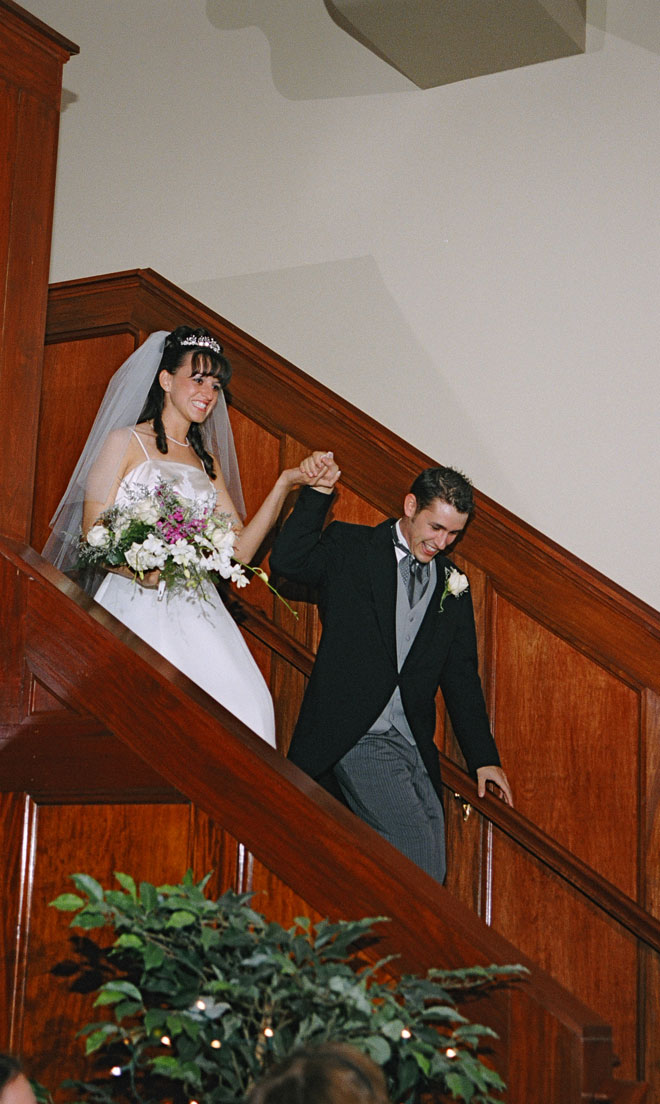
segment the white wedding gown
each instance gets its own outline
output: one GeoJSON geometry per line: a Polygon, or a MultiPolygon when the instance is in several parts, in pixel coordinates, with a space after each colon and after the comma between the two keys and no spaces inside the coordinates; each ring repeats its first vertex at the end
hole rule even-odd
{"type": "MultiPolygon", "coordinates": [[[[156,589],[142,587],[133,580],[108,572],[95,596],[96,601],[271,745],[275,747],[275,727],[272,699],[266,684],[238,628],[214,587],[208,583],[205,589],[206,600],[187,592],[165,595],[159,601],[156,589]]],[[[167,480],[180,496],[214,506],[215,492],[211,481],[203,470],[169,460],[147,458],[128,473],[119,489],[115,500],[120,504],[127,501],[126,486],[154,489],[160,480],[167,480]]]]}

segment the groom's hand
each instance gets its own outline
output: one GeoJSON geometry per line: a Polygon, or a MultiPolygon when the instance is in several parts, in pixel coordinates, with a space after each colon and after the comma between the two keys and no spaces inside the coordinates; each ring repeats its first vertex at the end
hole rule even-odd
{"type": "Polygon", "coordinates": [[[305,458],[300,465],[302,477],[301,482],[325,494],[330,494],[339,478],[341,473],[334,459],[333,453],[316,451],[310,456],[305,458]]]}
{"type": "Polygon", "coordinates": [[[498,792],[498,796],[513,808],[513,802],[512,791],[509,782],[505,773],[501,767],[494,765],[489,765],[477,768],[478,797],[484,797],[486,793],[486,786],[487,782],[492,782],[495,786],[498,792]]]}

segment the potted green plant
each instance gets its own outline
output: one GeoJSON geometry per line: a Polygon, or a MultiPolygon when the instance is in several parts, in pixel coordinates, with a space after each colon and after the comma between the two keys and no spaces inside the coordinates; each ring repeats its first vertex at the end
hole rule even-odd
{"type": "Polygon", "coordinates": [[[51,903],[59,910],[75,912],[71,925],[87,932],[99,928],[112,930],[112,943],[102,949],[108,976],[96,986],[95,1006],[110,1016],[83,1026],[87,1055],[96,1054],[99,1074],[89,1081],[68,1083],[87,1104],[170,1101],[221,1104],[239,1101],[268,1066],[302,1045],[329,1040],[347,1041],[363,1050],[384,1069],[393,1101],[412,1101],[429,1092],[440,1098],[487,1104],[500,1100],[503,1084],[498,1074],[482,1060],[482,1049],[493,1034],[488,1028],[468,1022],[456,1007],[456,991],[500,984],[520,976],[522,967],[480,967],[450,971],[432,970],[424,977],[408,975],[394,980],[387,970],[388,959],[370,963],[355,951],[382,918],[312,924],[302,917],[288,930],[251,908],[249,896],[228,892],[214,901],[204,894],[208,877],[197,883],[189,871],[180,884],[156,886],[116,873],[120,889],[105,889],[89,874],[72,875],[78,893],[65,893],[51,903]]]}

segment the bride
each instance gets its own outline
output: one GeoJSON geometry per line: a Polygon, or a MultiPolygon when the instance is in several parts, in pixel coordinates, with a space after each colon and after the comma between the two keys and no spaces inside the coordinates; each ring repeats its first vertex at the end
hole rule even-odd
{"type": "MultiPolygon", "coordinates": [[[[75,566],[78,532],[87,533],[107,507],[132,500],[137,490],[153,490],[162,479],[180,496],[229,516],[237,533],[235,554],[242,562],[249,562],[274,524],[290,489],[297,484],[332,486],[339,475],[330,454],[316,452],[302,461],[299,467],[283,470],[253,518],[243,526],[239,515],[244,512],[237,461],[223,391],[232,373],[220,344],[206,331],[181,325],[172,332],[155,332],[128,358],[112,378],[89,437],[66,492],[51,523],[52,532],[43,554],[64,571],[75,566]]],[[[206,584],[204,599],[188,592],[169,594],[159,601],[157,569],[136,578],[126,566],[110,569],[94,596],[99,603],[270,744],[276,746],[272,699],[264,680],[240,632],[213,585],[206,584]]]]}

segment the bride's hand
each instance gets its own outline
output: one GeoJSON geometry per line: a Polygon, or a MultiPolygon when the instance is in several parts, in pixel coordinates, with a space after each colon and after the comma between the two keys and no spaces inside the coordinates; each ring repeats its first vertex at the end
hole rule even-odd
{"type": "Polygon", "coordinates": [[[144,572],[140,578],[140,575],[135,576],[137,583],[144,588],[151,589],[157,588],[160,582],[161,574],[160,569],[155,569],[148,572],[144,572]]]}
{"type": "Polygon", "coordinates": [[[139,585],[148,589],[153,589],[158,587],[160,581],[161,573],[158,568],[148,572],[144,572],[142,576],[133,572],[128,566],[122,565],[114,567],[107,567],[108,571],[136,581],[139,585]]]}
{"type": "Polygon", "coordinates": [[[289,469],[282,473],[291,487],[299,484],[311,486],[328,493],[332,490],[341,474],[336,463],[332,452],[323,452],[319,450],[304,458],[297,468],[289,469]]]}

